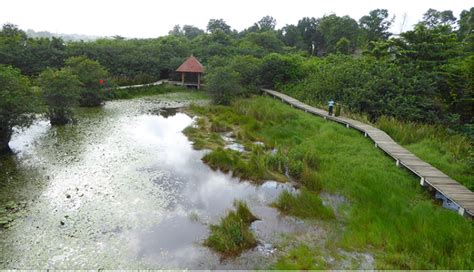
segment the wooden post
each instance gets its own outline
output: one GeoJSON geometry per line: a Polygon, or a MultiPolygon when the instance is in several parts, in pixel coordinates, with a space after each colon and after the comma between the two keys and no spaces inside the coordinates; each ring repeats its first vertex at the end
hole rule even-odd
{"type": "Polygon", "coordinates": [[[182,86],[184,86],[185,74],[186,73],[182,72],[182,86]]]}
{"type": "Polygon", "coordinates": [[[201,77],[201,73],[198,73],[198,84],[197,89],[200,89],[200,83],[201,77]]]}

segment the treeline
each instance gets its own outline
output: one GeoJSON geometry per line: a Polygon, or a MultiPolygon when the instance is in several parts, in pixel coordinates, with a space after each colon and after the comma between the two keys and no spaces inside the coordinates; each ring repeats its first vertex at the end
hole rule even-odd
{"type": "Polygon", "coordinates": [[[194,54],[206,67],[206,82],[209,90],[214,94],[216,102],[228,103],[234,95],[247,93],[262,86],[276,88],[311,103],[323,103],[331,98],[342,104],[344,109],[365,113],[374,120],[385,114],[403,120],[442,124],[461,131],[472,132],[473,94],[474,8],[462,12],[457,19],[451,11],[428,10],[414,29],[394,36],[389,30],[394,18],[385,9],[377,9],[356,20],[348,16],[327,15],[320,18],[303,18],[296,24],[276,29],[276,20],[268,15],[241,32],[234,30],[223,19],[211,19],[205,30],[190,25],[176,26],[166,36],[153,39],[126,39],[120,36],[88,42],[65,42],[59,38],[29,38],[25,32],[10,24],[5,24],[0,32],[0,64],[10,65],[21,70],[21,74],[34,78],[48,68],[59,69],[66,66],[66,60],[72,57],[82,56],[99,63],[107,70],[109,76],[115,84],[122,85],[153,82],[161,78],[176,78],[174,71],[189,55],[194,54]]]}
{"type": "Polygon", "coordinates": [[[215,56],[208,61],[207,83],[217,103],[229,103],[234,95],[238,93],[243,94],[257,87],[267,87],[276,88],[311,104],[324,104],[331,99],[342,105],[344,110],[364,114],[372,121],[376,121],[382,116],[391,116],[400,120],[441,125],[453,130],[467,134],[474,140],[474,128],[473,124],[474,106],[474,7],[467,11],[463,11],[457,20],[450,11],[428,10],[421,21],[414,28],[394,37],[387,31],[392,21],[385,10],[376,10],[361,18],[358,24],[348,17],[339,17],[331,15],[318,19],[304,19],[296,26],[286,26],[282,30],[273,32],[287,45],[281,51],[273,52],[262,57],[253,55],[215,56]],[[292,39],[294,47],[288,47],[288,34],[292,32],[297,39],[292,39]],[[314,28],[300,26],[311,21],[314,28]],[[309,33],[313,34],[307,40],[303,39],[309,33]],[[309,57],[314,54],[320,57],[309,57]],[[308,49],[309,41],[313,41],[308,49]],[[292,28],[294,32],[287,31],[292,28]]]}

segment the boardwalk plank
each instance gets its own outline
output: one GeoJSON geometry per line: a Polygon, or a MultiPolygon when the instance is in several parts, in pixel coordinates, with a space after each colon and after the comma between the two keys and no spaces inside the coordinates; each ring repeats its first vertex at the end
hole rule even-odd
{"type": "Polygon", "coordinates": [[[388,134],[381,130],[370,125],[359,121],[344,117],[329,116],[325,110],[320,109],[310,106],[284,94],[268,89],[261,89],[265,93],[271,95],[295,107],[310,113],[348,126],[363,132],[375,142],[377,146],[396,160],[399,160],[401,164],[417,175],[421,177],[429,184],[441,193],[462,207],[470,216],[474,216],[474,193],[439,170],[426,162],[420,159],[409,151],[395,142],[388,134]]]}

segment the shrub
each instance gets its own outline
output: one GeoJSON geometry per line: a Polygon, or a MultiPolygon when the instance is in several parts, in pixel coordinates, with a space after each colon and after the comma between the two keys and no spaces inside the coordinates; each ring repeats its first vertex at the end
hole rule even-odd
{"type": "Polygon", "coordinates": [[[229,105],[236,96],[241,95],[244,91],[243,87],[240,84],[240,75],[236,72],[227,67],[218,67],[208,72],[206,76],[207,88],[211,96],[213,103],[218,104],[225,105],[229,105]]]}
{"type": "Polygon", "coordinates": [[[38,80],[42,89],[44,99],[48,109],[47,114],[52,125],[60,125],[68,123],[72,117],[72,107],[77,104],[77,99],[81,89],[82,85],[77,76],[68,68],[64,68],[60,70],[47,69],[40,74],[38,80]]]}
{"type": "Polygon", "coordinates": [[[99,62],[89,59],[86,57],[81,56],[79,57],[72,57],[66,60],[66,66],[70,68],[73,74],[75,74],[83,85],[82,91],[80,95],[80,106],[97,106],[101,105],[102,101],[102,94],[99,92],[101,88],[100,80],[104,79],[108,76],[108,72],[101,66],[99,62]]]}

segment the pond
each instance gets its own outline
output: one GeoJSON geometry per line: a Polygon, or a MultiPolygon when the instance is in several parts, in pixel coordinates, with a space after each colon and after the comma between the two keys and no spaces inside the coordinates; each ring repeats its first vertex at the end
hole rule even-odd
{"type": "Polygon", "coordinates": [[[230,268],[239,269],[264,267],[276,257],[274,245],[282,233],[305,232],[305,223],[289,217],[280,216],[276,210],[268,206],[282,190],[291,190],[290,186],[269,181],[259,186],[230,177],[231,175],[212,170],[200,160],[206,151],[196,151],[181,131],[193,123],[194,118],[176,110],[166,111],[164,107],[179,108],[187,103],[164,101],[158,97],[108,102],[105,106],[95,109],[78,109],[75,124],[62,127],[51,127],[47,121],[39,120],[30,127],[15,133],[10,145],[16,154],[0,158],[0,188],[3,206],[10,206],[8,212],[16,215],[0,228],[0,268],[25,269],[43,268],[98,269],[174,268],[203,269],[230,268]],[[237,258],[225,260],[201,244],[207,236],[209,223],[216,223],[230,209],[235,198],[245,200],[254,214],[262,219],[253,223],[252,227],[261,245],[237,258]]]}

